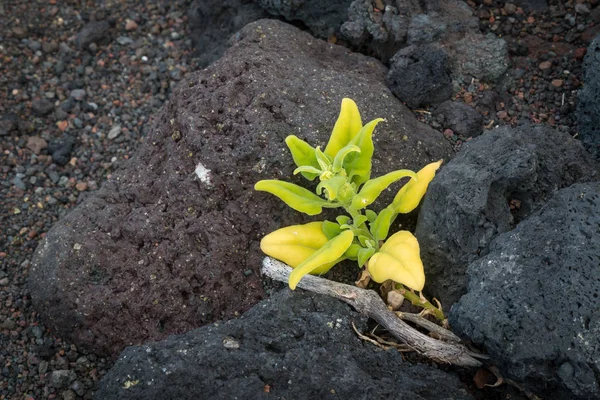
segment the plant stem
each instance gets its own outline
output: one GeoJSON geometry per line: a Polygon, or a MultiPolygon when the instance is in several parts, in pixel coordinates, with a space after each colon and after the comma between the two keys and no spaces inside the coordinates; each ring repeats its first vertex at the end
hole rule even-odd
{"type": "Polygon", "coordinates": [[[418,295],[412,291],[405,288],[402,284],[397,284],[402,287],[399,288],[401,294],[414,305],[418,306],[431,311],[436,318],[440,321],[444,321],[445,316],[442,310],[436,307],[426,299],[418,295]]]}

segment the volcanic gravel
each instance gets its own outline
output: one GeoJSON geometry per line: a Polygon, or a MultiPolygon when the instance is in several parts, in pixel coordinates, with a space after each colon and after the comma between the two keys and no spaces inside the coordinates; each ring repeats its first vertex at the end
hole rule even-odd
{"type": "Polygon", "coordinates": [[[167,98],[172,87],[189,71],[198,69],[186,31],[186,15],[190,1],[69,1],[61,0],[27,1],[4,0],[0,2],[0,372],[0,399],[62,399],[91,398],[98,381],[111,365],[111,361],[78,351],[76,347],[57,338],[40,323],[31,303],[26,284],[30,260],[39,241],[58,219],[100,186],[122,161],[128,159],[143,140],[156,112],[167,98]]]}
{"type": "MultiPolygon", "coordinates": [[[[186,15],[190,0],[107,0],[103,1],[59,0],[31,1],[2,0],[0,7],[0,399],[91,399],[98,382],[113,362],[79,351],[73,344],[64,342],[41,324],[32,306],[26,283],[31,257],[40,240],[57,220],[99,187],[123,160],[127,160],[143,140],[158,109],[168,97],[171,89],[188,72],[199,68],[187,36],[186,15]]],[[[552,4],[548,11],[529,13],[509,3],[485,1],[468,2],[480,20],[481,30],[501,36],[507,40],[513,65],[507,76],[496,89],[476,80],[464,82],[455,99],[471,105],[484,114],[488,127],[532,121],[550,124],[576,135],[574,115],[577,90],[580,86],[581,63],[587,45],[600,30],[600,14],[596,0],[552,4]]],[[[425,111],[416,115],[445,133],[458,147],[464,139],[442,126],[425,111]]]]}

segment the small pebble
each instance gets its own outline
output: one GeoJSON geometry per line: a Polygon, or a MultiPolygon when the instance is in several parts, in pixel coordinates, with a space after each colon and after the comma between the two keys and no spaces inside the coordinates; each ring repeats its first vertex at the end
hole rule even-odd
{"type": "Polygon", "coordinates": [[[130,19],[127,19],[126,22],[125,29],[128,31],[136,30],[138,28],[138,24],[134,21],[130,19]]]}
{"type": "Polygon", "coordinates": [[[83,89],[75,89],[70,92],[70,97],[78,101],[81,101],[85,99],[86,95],[86,91],[83,89]]]}
{"type": "Polygon", "coordinates": [[[108,134],[108,138],[112,140],[119,136],[121,132],[121,127],[120,125],[116,125],[112,127],[108,134]]]}
{"type": "Polygon", "coordinates": [[[32,151],[36,154],[40,154],[42,150],[48,147],[48,143],[42,138],[37,136],[32,136],[27,139],[27,142],[26,147],[32,151]]]}

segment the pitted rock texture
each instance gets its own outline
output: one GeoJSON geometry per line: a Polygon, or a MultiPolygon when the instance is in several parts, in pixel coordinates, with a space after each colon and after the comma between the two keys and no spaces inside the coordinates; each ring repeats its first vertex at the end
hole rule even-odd
{"type": "Polygon", "coordinates": [[[92,43],[107,43],[111,41],[111,23],[108,21],[92,21],[85,25],[77,35],[75,41],[75,42],[80,49],[85,49],[92,43]]]}
{"type": "Polygon", "coordinates": [[[126,349],[113,367],[100,383],[96,396],[97,400],[152,399],[421,399],[472,399],[456,377],[432,367],[404,362],[400,353],[394,350],[382,350],[359,339],[353,331],[352,322],[360,332],[367,330],[366,319],[339,301],[326,296],[285,289],[271,298],[260,303],[238,319],[203,327],[183,335],[172,336],[161,342],[126,349]],[[126,389],[124,387],[128,381],[138,383],[126,389]]]}
{"type": "Polygon", "coordinates": [[[461,102],[448,100],[439,105],[435,110],[434,114],[434,118],[440,123],[442,127],[451,129],[455,133],[467,137],[478,136],[482,133],[484,120],[482,115],[472,107],[467,104],[461,102]]]}
{"type": "Polygon", "coordinates": [[[549,399],[600,399],[600,181],[575,185],[559,191],[545,206],[522,222],[512,231],[499,236],[491,243],[488,255],[472,263],[468,268],[469,282],[468,293],[452,308],[449,318],[454,331],[470,338],[477,344],[484,346],[505,375],[525,384],[530,391],[549,399]]]}
{"type": "Polygon", "coordinates": [[[342,23],[346,21],[348,15],[347,11],[353,0],[331,0],[327,1],[317,0],[255,0],[255,2],[271,15],[283,18],[291,23],[301,22],[311,33],[317,37],[326,39],[339,32],[342,23]]]}
{"type": "Polygon", "coordinates": [[[423,45],[448,41],[452,42],[461,38],[467,33],[478,34],[478,20],[465,2],[459,0],[418,2],[409,0],[385,0],[381,1],[378,8],[371,0],[354,0],[348,10],[348,20],[341,26],[341,37],[353,46],[365,50],[386,62],[399,50],[408,45],[423,45]]]}
{"type": "MultiPolygon", "coordinates": [[[[452,150],[441,134],[422,124],[385,87],[386,68],[376,60],[324,42],[280,21],[260,20],[245,27],[225,55],[204,70],[189,75],[173,92],[136,156],[89,198],[50,230],[33,258],[29,284],[33,303],[49,327],[79,347],[105,355],[115,355],[127,345],[164,338],[247,310],[265,296],[258,270],[262,257],[258,241],[266,234],[285,225],[310,221],[270,194],[253,191],[254,183],[262,179],[290,179],[295,168],[283,139],[293,133],[315,145],[325,145],[338,114],[343,96],[356,99],[365,122],[384,115],[388,122],[379,124],[375,133],[374,177],[399,168],[418,169],[430,161],[451,158],[452,150]]],[[[394,198],[391,190],[383,196],[384,201],[394,198]]],[[[293,181],[305,184],[297,175],[293,181]]]]}
{"type": "Polygon", "coordinates": [[[198,55],[199,62],[203,67],[220,58],[227,48],[230,37],[247,24],[268,16],[268,13],[252,1],[238,0],[194,0],[187,13],[189,22],[190,37],[198,55]]]}
{"type": "Polygon", "coordinates": [[[408,46],[394,55],[390,62],[390,68],[386,77],[388,85],[395,96],[412,108],[431,105],[437,105],[449,99],[452,94],[452,82],[448,56],[444,50],[433,46],[408,46]]]}
{"type": "Polygon", "coordinates": [[[584,83],[583,87],[578,94],[577,121],[581,140],[585,148],[595,156],[596,160],[600,160],[600,34],[592,42],[589,46],[584,61],[584,83]]]}
{"type": "Polygon", "coordinates": [[[468,81],[473,77],[488,82],[496,83],[507,70],[509,65],[508,48],[506,41],[492,34],[485,35],[479,34],[469,34],[459,40],[455,41],[448,41],[445,46],[452,62],[452,72],[454,77],[463,81],[468,81]]]}
{"type": "Polygon", "coordinates": [[[466,268],[469,264],[485,254],[491,240],[499,234],[512,230],[519,222],[543,205],[560,189],[578,182],[594,181],[600,178],[598,166],[578,142],[568,135],[543,126],[523,126],[516,128],[504,127],[488,132],[464,145],[460,153],[439,171],[429,187],[420,212],[415,234],[420,243],[421,253],[428,281],[426,287],[429,293],[440,299],[445,307],[450,307],[466,292],[467,284],[466,268]]]}

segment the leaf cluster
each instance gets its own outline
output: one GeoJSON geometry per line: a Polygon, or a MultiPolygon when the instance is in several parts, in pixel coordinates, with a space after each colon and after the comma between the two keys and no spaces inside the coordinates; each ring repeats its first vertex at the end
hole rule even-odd
{"type": "Polygon", "coordinates": [[[262,180],[256,183],[255,189],[273,194],[297,211],[313,216],[321,213],[324,208],[342,208],[346,214],[338,216],[335,221],[320,221],[286,227],[266,235],[261,242],[261,249],[268,255],[286,263],[294,268],[289,280],[289,285],[293,290],[304,275],[325,273],[337,263],[346,259],[355,260],[361,268],[365,265],[374,282],[382,282],[389,279],[417,290],[422,290],[425,280],[417,239],[409,231],[399,231],[388,238],[390,227],[398,214],[411,212],[418,206],[437,170],[441,166],[441,161],[429,164],[418,172],[402,169],[371,179],[372,159],[374,151],[373,138],[374,129],[384,119],[378,118],[363,125],[357,104],[346,97],[342,102],[340,113],[324,151],[293,135],[287,137],[285,142],[297,167],[294,172],[311,181],[318,179],[316,193],[295,184],[279,180],[262,180]],[[411,178],[397,193],[391,203],[378,213],[368,208],[389,186],[404,178],[411,178]]]}

